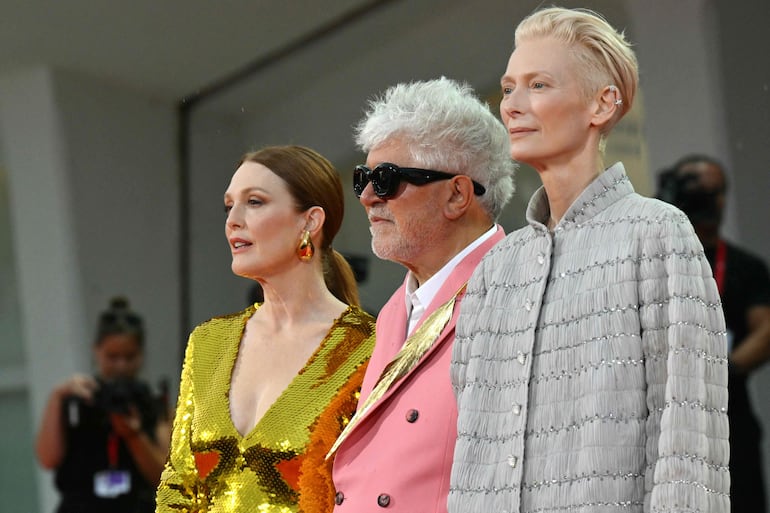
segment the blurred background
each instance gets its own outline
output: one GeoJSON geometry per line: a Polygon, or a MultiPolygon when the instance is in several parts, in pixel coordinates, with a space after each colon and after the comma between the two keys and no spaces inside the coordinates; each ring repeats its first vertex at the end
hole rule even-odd
{"type": "MultiPolygon", "coordinates": [[[[351,133],[369,98],[396,82],[445,76],[469,82],[498,111],[499,81],[513,46],[513,31],[519,20],[542,3],[529,0],[301,0],[69,1],[0,0],[0,427],[0,512],[50,512],[56,500],[49,473],[38,470],[31,442],[49,391],[69,374],[92,370],[91,347],[97,315],[110,297],[121,293],[145,319],[147,331],[145,377],[154,383],[168,377],[175,398],[183,350],[190,327],[208,318],[244,308],[250,283],[230,274],[230,252],[224,239],[222,194],[242,153],[265,145],[293,143],[311,146],[335,162],[349,188],[353,166],[366,158],[354,148],[351,133]]],[[[706,153],[725,162],[731,185],[724,233],[733,241],[770,262],[770,172],[770,38],[770,3],[765,0],[587,0],[559,2],[566,7],[585,6],[601,12],[634,42],[641,68],[641,93],[636,107],[609,138],[607,165],[622,158],[638,192],[653,196],[657,173],[688,152],[706,153]]],[[[402,280],[403,269],[371,256],[368,223],[354,195],[349,190],[345,224],[334,245],[368,272],[360,285],[363,305],[375,313],[402,280]]],[[[526,202],[540,181],[531,169],[522,168],[517,177],[517,194],[500,221],[508,231],[521,227],[526,202]]],[[[751,388],[766,431],[770,431],[770,370],[767,365],[752,378],[751,388]]],[[[770,470],[770,448],[765,440],[765,468],[770,470]]]]}

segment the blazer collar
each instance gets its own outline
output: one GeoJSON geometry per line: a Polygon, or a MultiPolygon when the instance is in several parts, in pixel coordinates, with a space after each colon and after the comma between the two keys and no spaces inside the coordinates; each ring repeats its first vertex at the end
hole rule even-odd
{"type": "MultiPolygon", "coordinates": [[[[466,256],[455,268],[442,286],[417,326],[418,327],[428,315],[451,298],[470,278],[474,270],[486,253],[497,243],[505,237],[504,230],[498,224],[496,233],[466,256]]],[[[464,290],[457,297],[452,317],[444,328],[436,341],[415,366],[404,376],[393,384],[390,388],[370,409],[359,423],[357,429],[385,402],[402,387],[409,377],[421,367],[440,346],[453,340],[455,327],[460,304],[465,294],[464,290]]],[[[399,306],[405,290],[406,281],[393,296],[399,299],[399,306]]],[[[394,316],[398,319],[402,319],[404,323],[408,322],[403,308],[399,308],[400,315],[394,316]]],[[[378,339],[375,343],[394,343],[391,339],[379,340],[379,336],[382,331],[378,330],[378,339]]],[[[387,322],[391,323],[396,319],[390,318],[387,322]]],[[[400,344],[404,340],[399,340],[400,344]]],[[[449,375],[447,370],[447,380],[449,375]]]]}

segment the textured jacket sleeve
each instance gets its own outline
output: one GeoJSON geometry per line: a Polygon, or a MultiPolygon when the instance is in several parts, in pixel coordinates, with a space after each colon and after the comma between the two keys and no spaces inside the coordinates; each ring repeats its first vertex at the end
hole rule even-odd
{"type": "MultiPolygon", "coordinates": [[[[459,400],[466,383],[466,371],[470,356],[469,352],[472,340],[471,336],[460,336],[462,327],[458,326],[456,329],[456,337],[454,342],[450,368],[450,376],[455,396],[459,405],[459,400]]],[[[485,296],[486,289],[484,281],[484,275],[485,263],[483,258],[469,280],[467,289],[460,306],[461,312],[475,312],[482,307],[483,300],[485,296]]]]}
{"type": "Polygon", "coordinates": [[[195,333],[193,332],[187,345],[181,378],[180,389],[174,421],[169,458],[162,474],[156,497],[156,513],[177,513],[181,511],[198,511],[194,505],[198,480],[194,459],[191,448],[191,428],[195,402],[192,377],[194,364],[194,345],[195,333]]]}
{"type": "Polygon", "coordinates": [[[727,366],[725,324],[718,292],[702,248],[687,218],[677,211],[673,211],[643,239],[639,270],[639,312],[647,375],[647,405],[648,409],[645,484],[645,511],[692,513],[696,512],[725,513],[730,512],[728,463],[729,453],[727,407],[727,366]]]}

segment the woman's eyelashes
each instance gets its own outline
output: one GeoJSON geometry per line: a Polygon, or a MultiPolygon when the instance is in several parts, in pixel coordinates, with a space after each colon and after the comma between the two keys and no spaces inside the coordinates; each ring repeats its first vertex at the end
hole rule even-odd
{"type": "MultiPolygon", "coordinates": [[[[264,201],[258,198],[253,197],[246,200],[246,204],[249,206],[256,207],[263,205],[264,201]]],[[[224,206],[224,213],[228,215],[234,207],[234,203],[226,203],[224,206]]]]}
{"type": "MultiPolygon", "coordinates": [[[[535,81],[530,84],[530,89],[538,90],[543,89],[547,87],[546,83],[542,81],[535,81]]],[[[513,93],[515,89],[515,85],[502,85],[502,94],[505,96],[509,95],[513,93]]]]}
{"type": "MultiPolygon", "coordinates": [[[[517,84],[514,82],[507,82],[501,85],[501,89],[504,95],[508,95],[514,92],[516,89],[517,84]]],[[[529,89],[544,89],[548,87],[548,83],[542,79],[537,80],[533,80],[529,82],[529,89]]]]}

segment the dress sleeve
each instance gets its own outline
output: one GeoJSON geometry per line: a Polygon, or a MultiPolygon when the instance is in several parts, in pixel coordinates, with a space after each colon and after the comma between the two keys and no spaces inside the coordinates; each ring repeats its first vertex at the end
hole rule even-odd
{"type": "Polygon", "coordinates": [[[197,486],[199,481],[191,448],[191,428],[195,405],[193,388],[194,346],[195,333],[193,332],[188,341],[181,377],[180,389],[173,426],[169,458],[162,473],[156,497],[156,513],[177,513],[181,511],[198,511],[194,504],[197,486]]]}
{"type": "Polygon", "coordinates": [[[729,513],[729,454],[727,406],[727,350],[724,318],[718,292],[702,247],[686,217],[676,210],[656,224],[658,233],[651,233],[643,240],[639,271],[639,313],[646,364],[648,417],[646,427],[645,511],[689,513],[700,512],[729,513]]]}

